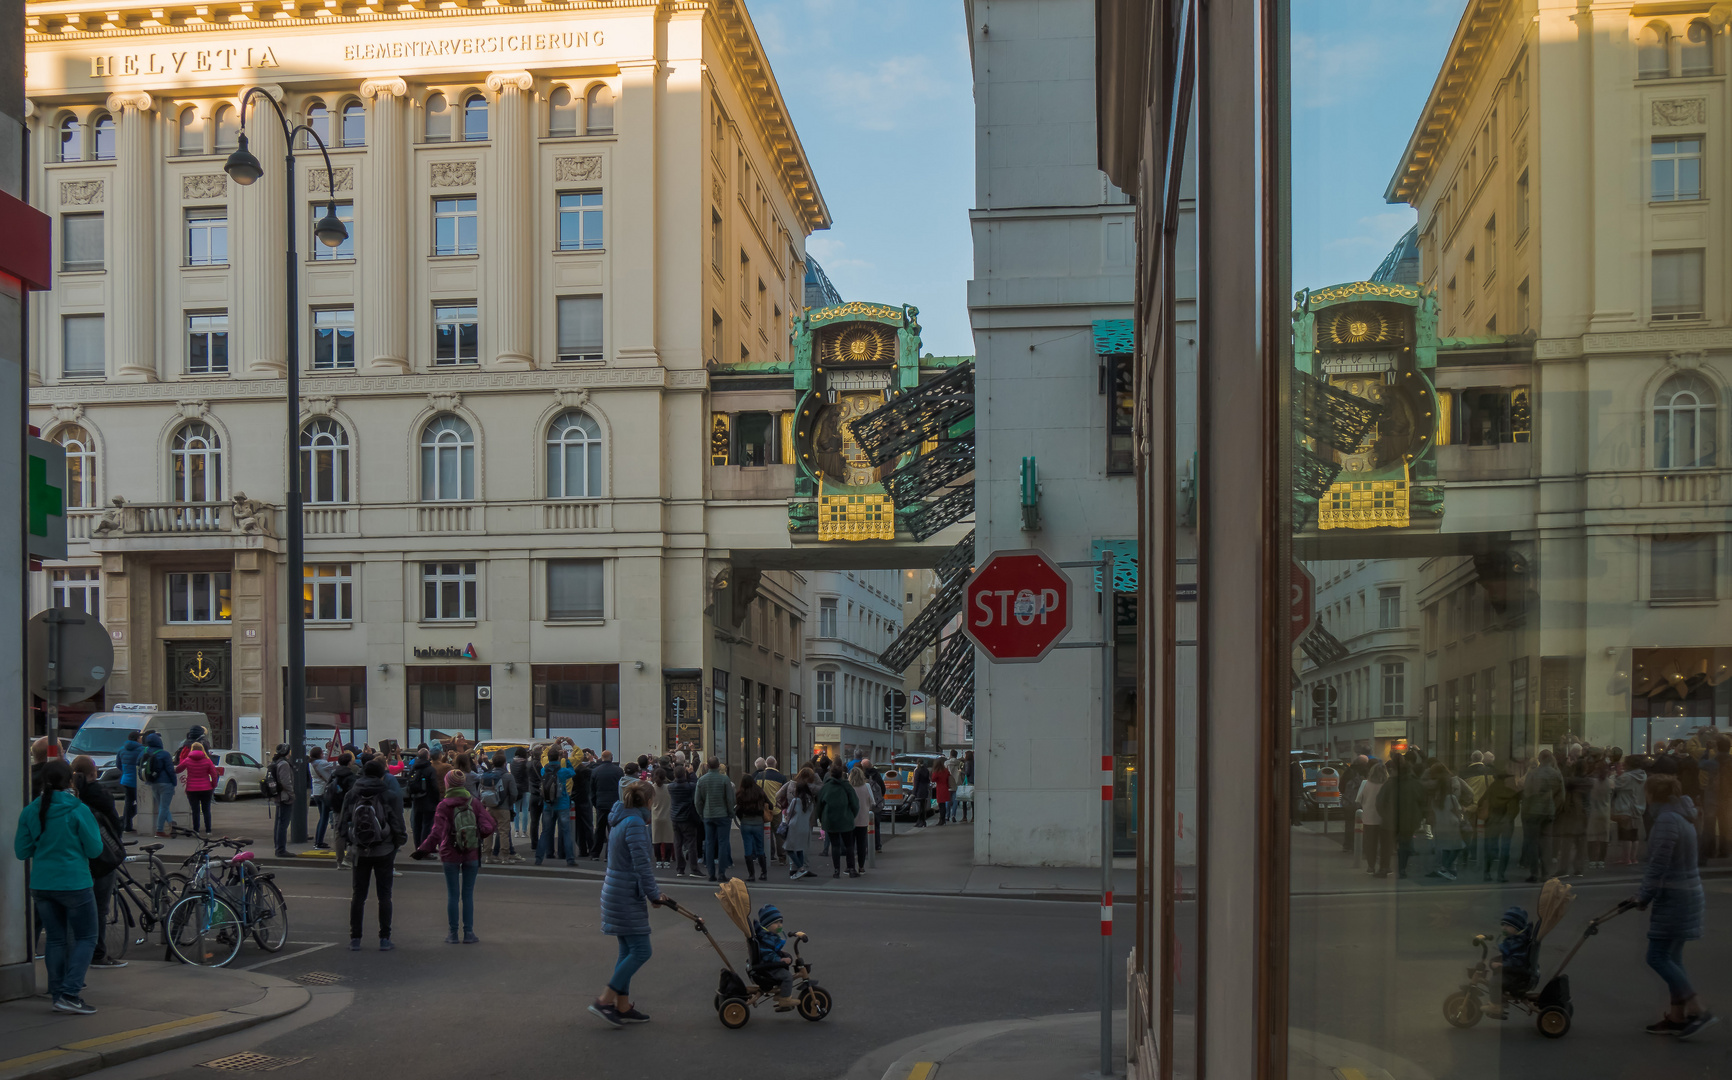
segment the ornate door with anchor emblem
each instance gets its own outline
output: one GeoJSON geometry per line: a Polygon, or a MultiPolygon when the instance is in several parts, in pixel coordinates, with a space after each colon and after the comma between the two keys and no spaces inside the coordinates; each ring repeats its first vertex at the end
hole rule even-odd
{"type": "Polygon", "coordinates": [[[201,712],[209,717],[210,746],[232,747],[230,643],[226,641],[167,642],[167,708],[171,710],[201,712]]]}

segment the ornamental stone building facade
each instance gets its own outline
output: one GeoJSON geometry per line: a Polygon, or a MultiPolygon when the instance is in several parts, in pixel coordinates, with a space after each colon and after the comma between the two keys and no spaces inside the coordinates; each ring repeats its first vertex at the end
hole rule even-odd
{"type": "MultiPolygon", "coordinates": [[[[591,0],[484,8],[416,4],[145,6],[95,12],[56,2],[29,6],[29,193],[55,219],[58,281],[30,304],[31,422],[70,450],[71,558],[39,573],[35,598],[100,611],[117,655],[106,698],[203,709],[225,742],[238,715],[261,715],[267,745],[282,731],[285,609],[286,370],[301,365],[298,460],[306,495],[309,729],[412,745],[437,733],[516,739],[557,733],[635,754],[685,741],[723,748],[747,711],[728,697],[741,678],[775,689],[776,723],[733,745],[785,749],[801,708],[798,646],[807,614],[799,575],[769,570],[717,615],[715,582],[729,555],[712,542],[712,517],[743,494],[714,491],[708,459],[711,376],[735,363],[786,355],[790,319],[802,308],[806,236],[830,219],[745,7],[734,0],[674,4],[591,0]],[[331,168],[296,135],[296,236],[287,234],[283,135],[270,108],[249,113],[244,130],[265,176],[244,188],[222,169],[241,132],[240,96],[256,86],[325,141],[331,168]],[[333,201],[352,238],[334,250],[314,241],[311,225],[333,201]],[[286,311],[287,273],[298,275],[300,308],[286,311]],[[289,319],[298,320],[300,356],[287,355],[289,319]]],[[[787,545],[784,505],[759,517],[787,545]]],[[[736,511],[731,535],[754,542],[736,511]]]]}

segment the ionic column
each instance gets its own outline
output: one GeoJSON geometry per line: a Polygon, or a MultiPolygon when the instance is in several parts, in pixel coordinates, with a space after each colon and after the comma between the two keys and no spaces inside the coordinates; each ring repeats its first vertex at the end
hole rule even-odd
{"type": "Polygon", "coordinates": [[[410,243],[409,214],[414,201],[408,174],[407,84],[399,77],[368,79],[360,85],[360,95],[371,100],[368,158],[356,236],[361,298],[361,349],[370,353],[369,368],[379,374],[407,373],[410,369],[411,318],[409,309],[410,243]]]}
{"type": "Polygon", "coordinates": [[[536,253],[533,244],[533,208],[531,198],[531,176],[536,163],[531,133],[534,78],[522,72],[490,75],[486,86],[498,96],[493,155],[498,183],[492,216],[499,228],[489,238],[487,259],[492,263],[494,288],[495,367],[502,369],[535,368],[533,315],[536,253]]]}
{"type": "MultiPolygon", "coordinates": [[[[263,175],[249,186],[231,184],[231,278],[235,303],[230,313],[231,339],[239,347],[231,356],[231,371],[243,378],[284,378],[287,373],[286,253],[287,249],[285,146],[282,127],[274,109],[256,97],[248,106],[246,132],[250,150],[262,165],[263,175]]],[[[304,199],[296,208],[298,254],[304,259],[311,232],[304,199]]],[[[271,85],[264,91],[280,103],[282,90],[271,85]]]]}
{"type": "Polygon", "coordinates": [[[615,208],[608,218],[614,234],[607,242],[614,268],[610,307],[613,318],[614,355],[621,365],[655,365],[661,362],[657,338],[658,281],[657,262],[659,160],[657,151],[658,101],[658,64],[652,60],[621,63],[621,89],[615,105],[616,148],[613,175],[625,179],[608,191],[615,208]]]}
{"type": "Polygon", "coordinates": [[[114,182],[110,185],[114,243],[112,312],[108,335],[115,361],[114,376],[120,381],[153,382],[160,380],[156,318],[157,281],[164,268],[158,265],[155,227],[157,212],[154,195],[155,164],[151,137],[156,104],[151,95],[141,90],[112,93],[106,103],[117,124],[117,165],[114,182]]]}

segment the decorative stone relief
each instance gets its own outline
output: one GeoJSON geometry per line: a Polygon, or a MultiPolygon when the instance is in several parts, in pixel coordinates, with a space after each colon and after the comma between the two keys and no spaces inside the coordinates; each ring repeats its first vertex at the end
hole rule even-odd
{"type": "Polygon", "coordinates": [[[1701,98],[1687,99],[1657,100],[1652,103],[1652,125],[1657,126],[1680,126],[1706,123],[1706,98],[1701,98]]]}
{"type": "Polygon", "coordinates": [[[590,394],[588,388],[576,389],[561,388],[555,391],[555,398],[563,408],[582,409],[586,407],[589,401],[590,394]]]}
{"type": "Polygon", "coordinates": [[[227,197],[228,178],[224,173],[210,174],[183,175],[181,179],[181,198],[186,199],[206,199],[227,197]]]}
{"type": "Polygon", "coordinates": [[[724,190],[722,180],[718,177],[712,177],[712,196],[714,201],[718,204],[722,203],[724,190]]]}
{"type": "Polygon", "coordinates": [[[100,180],[83,180],[79,181],[62,181],[60,185],[60,201],[62,205],[90,205],[99,204],[104,201],[104,183],[100,180]]]}
{"type": "Polygon", "coordinates": [[[1694,350],[1678,350],[1669,353],[1668,358],[1673,364],[1680,368],[1692,369],[1699,367],[1704,363],[1706,355],[1704,351],[1694,350]]]}
{"type": "Polygon", "coordinates": [[[51,407],[50,411],[57,425],[63,424],[82,423],[84,415],[83,403],[74,403],[72,404],[57,404],[51,407]]]}
{"type": "Polygon", "coordinates": [[[461,406],[462,400],[462,393],[452,392],[431,392],[427,396],[430,406],[437,412],[453,412],[461,406]]]}
{"type": "MultiPolygon", "coordinates": [[[[332,192],[326,169],[314,169],[309,171],[307,185],[309,193],[332,192]]],[[[336,192],[344,192],[352,190],[354,169],[351,167],[334,168],[336,192]]]]}
{"type": "Polygon", "coordinates": [[[201,419],[209,412],[209,402],[202,399],[184,399],[177,402],[177,406],[182,417],[189,420],[201,419]]]}
{"type": "Polygon", "coordinates": [[[337,404],[337,400],[334,396],[327,395],[323,396],[302,396],[302,408],[304,413],[311,416],[329,415],[335,411],[337,404]]]}
{"type": "Polygon", "coordinates": [[[430,165],[430,186],[437,188],[447,188],[473,186],[476,181],[476,161],[461,161],[459,162],[435,162],[430,165]]]}
{"type": "Polygon", "coordinates": [[[602,159],[599,155],[587,155],[580,157],[561,157],[555,159],[555,182],[563,182],[597,180],[601,179],[602,159]]]}

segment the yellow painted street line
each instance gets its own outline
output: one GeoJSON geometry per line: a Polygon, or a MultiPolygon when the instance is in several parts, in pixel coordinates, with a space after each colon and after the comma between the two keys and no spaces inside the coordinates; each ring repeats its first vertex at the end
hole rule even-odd
{"type": "Polygon", "coordinates": [[[211,1012],[132,1030],[74,1043],[62,1044],[66,1050],[86,1050],[147,1035],[193,1025],[221,1017],[225,1013],[211,1012]]]}
{"type": "Polygon", "coordinates": [[[14,1069],[48,1060],[71,1052],[64,1049],[55,1048],[33,1054],[6,1060],[0,1061],[0,1072],[10,1071],[14,1069]]]}
{"type": "Polygon", "coordinates": [[[919,1062],[914,1065],[909,1074],[907,1080],[929,1080],[935,1068],[935,1063],[929,1062],[919,1062]]]}
{"type": "Polygon", "coordinates": [[[1367,1080],[1366,1075],[1363,1071],[1356,1068],[1335,1067],[1333,1071],[1340,1080],[1367,1080]]]}

